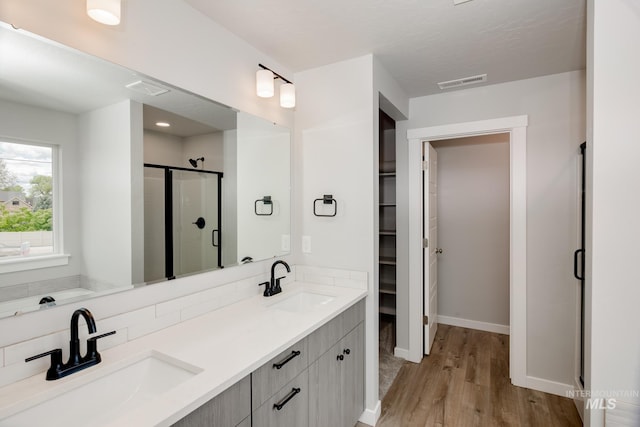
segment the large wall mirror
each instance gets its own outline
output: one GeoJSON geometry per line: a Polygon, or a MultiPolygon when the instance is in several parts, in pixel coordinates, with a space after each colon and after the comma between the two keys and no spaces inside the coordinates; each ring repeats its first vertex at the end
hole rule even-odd
{"type": "Polygon", "coordinates": [[[228,107],[132,71],[2,24],[0,30],[0,236],[0,318],[201,272],[240,265],[289,253],[290,223],[290,129],[228,107]],[[34,264],[36,268],[23,268],[34,260],[53,258],[69,254],[61,265],[34,264]]]}

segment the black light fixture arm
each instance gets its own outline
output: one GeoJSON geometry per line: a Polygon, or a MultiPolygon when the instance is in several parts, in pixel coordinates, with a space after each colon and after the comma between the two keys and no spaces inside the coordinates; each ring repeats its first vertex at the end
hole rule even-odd
{"type": "Polygon", "coordinates": [[[266,70],[270,71],[275,75],[274,79],[280,78],[282,80],[287,83],[292,84],[292,82],[282,76],[271,69],[259,63],[258,66],[263,69],[266,70]]]}

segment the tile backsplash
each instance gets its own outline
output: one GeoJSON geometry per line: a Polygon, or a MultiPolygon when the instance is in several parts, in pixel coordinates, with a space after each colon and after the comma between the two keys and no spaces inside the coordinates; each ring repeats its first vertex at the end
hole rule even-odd
{"type": "MultiPolygon", "coordinates": [[[[207,288],[189,294],[172,297],[155,303],[140,307],[140,302],[128,302],[133,308],[127,310],[127,296],[132,294],[123,293],[86,301],[82,304],[90,309],[96,318],[97,327],[99,333],[115,330],[116,334],[100,340],[100,349],[106,349],[171,326],[256,295],[263,291],[256,284],[268,280],[269,273],[265,271],[257,275],[207,288]],[[100,313],[105,311],[108,303],[110,308],[114,303],[122,305],[123,312],[102,318],[100,313]]],[[[56,348],[62,348],[64,360],[68,357],[69,330],[68,326],[71,313],[78,308],[77,304],[69,304],[44,313],[34,313],[3,320],[2,331],[0,335],[0,387],[43,372],[48,368],[50,358],[44,358],[25,363],[24,358],[56,348]],[[65,325],[53,330],[51,325],[65,325]]],[[[303,282],[367,289],[367,274],[363,272],[304,266],[292,266],[292,272],[281,282],[285,285],[295,280],[303,282]]],[[[86,336],[86,327],[80,327],[83,343],[86,336]]],[[[192,282],[204,279],[190,278],[192,282]]],[[[137,294],[136,299],[145,297],[137,294]]],[[[172,285],[178,284],[176,279],[172,285]]]]}

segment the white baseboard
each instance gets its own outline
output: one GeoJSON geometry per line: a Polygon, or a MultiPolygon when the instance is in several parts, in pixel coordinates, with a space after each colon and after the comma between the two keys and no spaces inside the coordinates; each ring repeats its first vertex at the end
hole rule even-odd
{"type": "Polygon", "coordinates": [[[571,392],[575,390],[575,386],[570,384],[566,384],[530,376],[526,376],[526,383],[525,387],[531,389],[564,397],[568,396],[567,392],[571,392]]]}
{"type": "Polygon", "coordinates": [[[510,334],[510,329],[509,325],[503,325],[485,322],[471,320],[460,318],[452,317],[448,316],[438,315],[437,319],[438,323],[455,326],[479,330],[496,333],[508,335],[510,334]]]}
{"type": "Polygon", "coordinates": [[[398,348],[400,347],[395,347],[394,350],[394,356],[400,358],[407,360],[408,360],[409,356],[409,352],[408,349],[398,348]]]}
{"type": "Polygon", "coordinates": [[[381,413],[381,402],[382,401],[378,400],[375,405],[373,409],[366,408],[358,420],[363,423],[374,427],[380,417],[381,413]]]}

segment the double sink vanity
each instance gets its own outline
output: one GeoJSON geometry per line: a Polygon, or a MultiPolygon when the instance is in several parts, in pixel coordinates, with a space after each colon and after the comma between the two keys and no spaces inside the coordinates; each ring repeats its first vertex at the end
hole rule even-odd
{"type": "Polygon", "coordinates": [[[0,426],[34,426],[46,420],[47,425],[120,426],[125,425],[148,426],[286,426],[354,426],[364,409],[364,290],[295,282],[282,287],[282,292],[269,298],[254,296],[204,315],[109,349],[102,352],[102,363],[55,381],[46,381],[43,373],[0,389],[0,426]]]}

